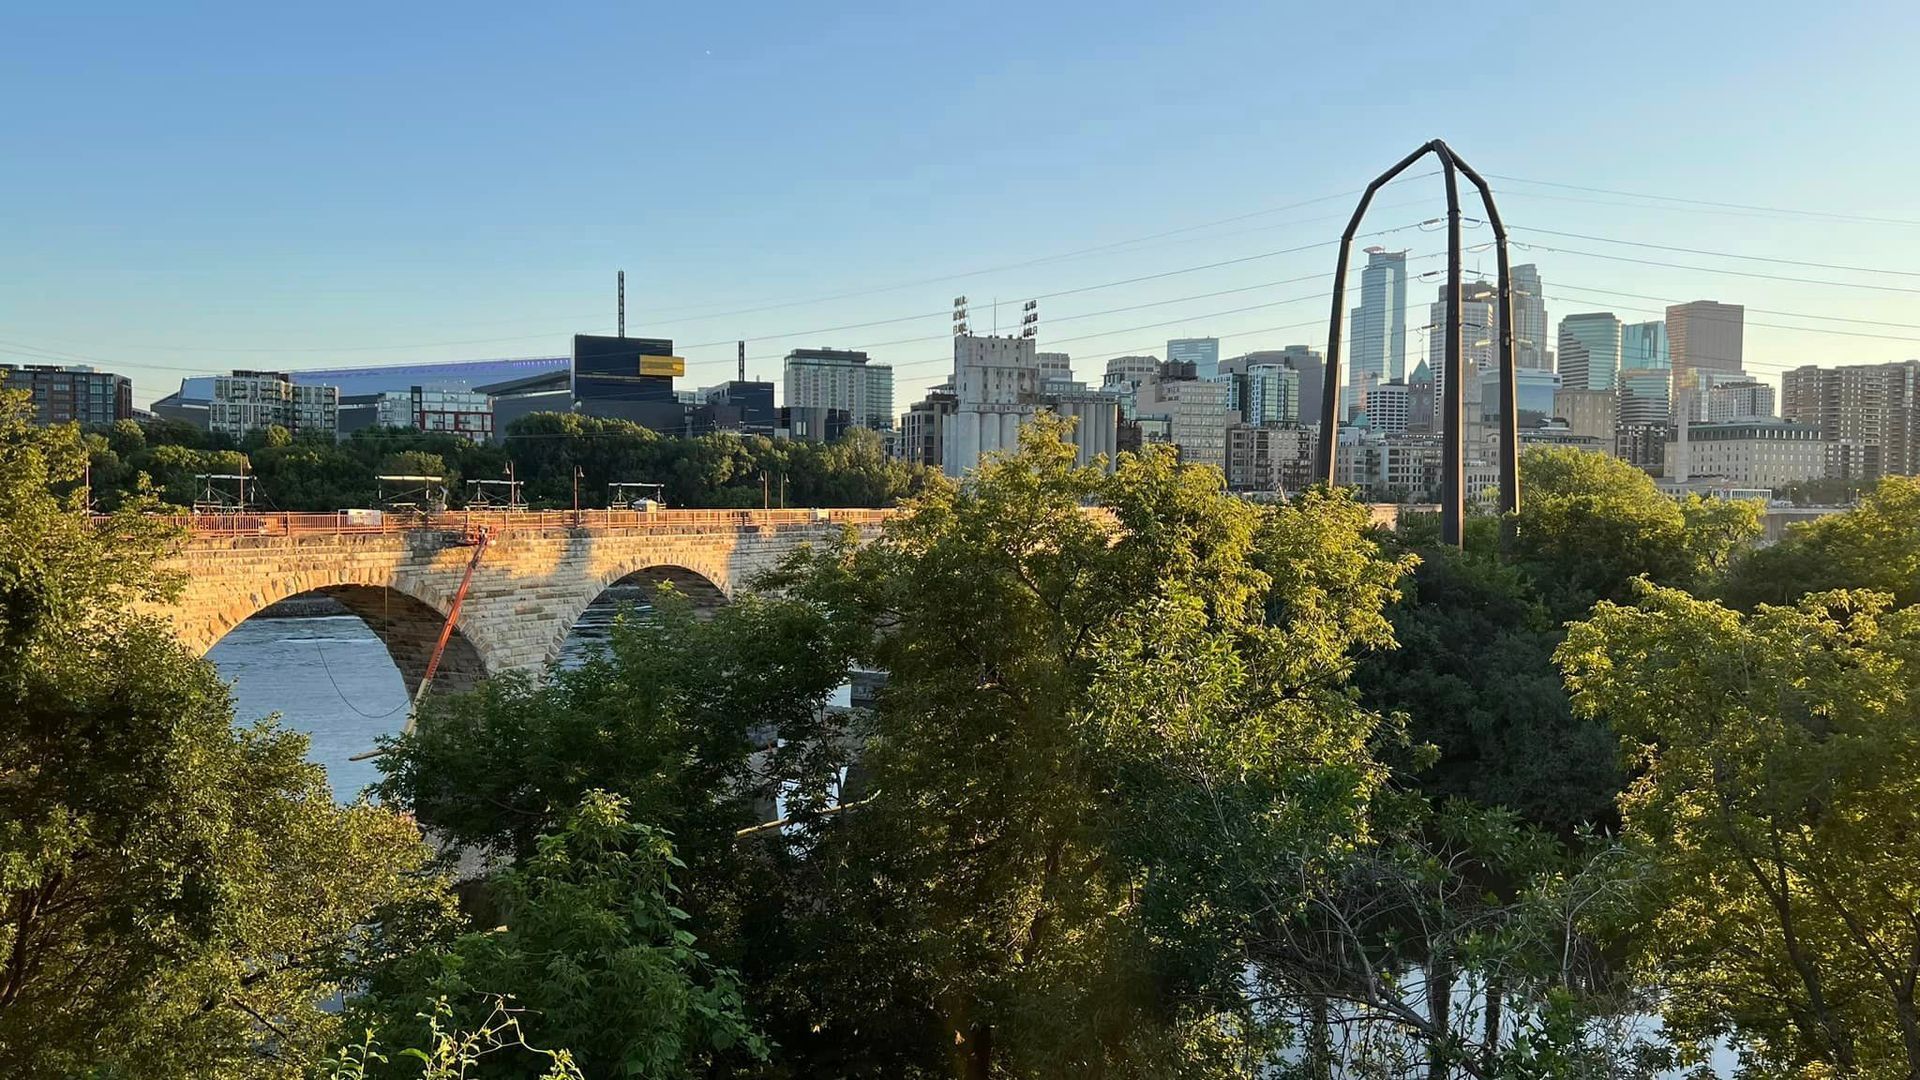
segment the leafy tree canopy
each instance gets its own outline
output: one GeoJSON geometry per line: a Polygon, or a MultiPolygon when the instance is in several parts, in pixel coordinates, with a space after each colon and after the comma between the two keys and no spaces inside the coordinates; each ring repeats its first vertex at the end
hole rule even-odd
{"type": "Polygon", "coordinates": [[[1660,876],[1637,939],[1638,975],[1662,989],[1667,1026],[1683,1042],[1703,1043],[1731,1029],[1754,1076],[1909,1076],[1920,1070],[1920,1024],[1913,999],[1920,961],[1920,762],[1920,608],[1891,609],[1887,595],[1853,590],[1810,594],[1793,607],[1760,607],[1750,617],[1677,590],[1647,586],[1633,607],[1604,602],[1571,631],[1558,656],[1578,710],[1614,724],[1640,770],[1622,803],[1628,838],[1646,852],[1660,876]]]}
{"type": "MultiPolygon", "coordinates": [[[[710,963],[684,925],[689,916],[675,905],[674,873],[684,869],[664,832],[629,821],[626,801],[602,792],[589,792],[556,832],[542,836],[530,857],[491,881],[503,925],[463,935],[444,948],[424,950],[394,965],[354,1007],[382,1043],[418,1046],[433,1041],[440,1023],[484,1030],[502,1000],[525,1010],[515,1017],[529,1040],[564,1048],[583,1074],[668,1080],[696,1074],[723,1057],[762,1062],[769,1048],[746,1022],[734,976],[710,963]]],[[[521,1077],[551,1064],[551,1054],[523,1051],[477,1060],[462,1077],[521,1077]]],[[[369,1075],[411,1075],[403,1062],[369,1075]]]]}
{"type": "Polygon", "coordinates": [[[210,665],[187,654],[160,623],[137,613],[135,602],[163,599],[171,585],[152,568],[168,537],[135,513],[97,523],[81,511],[76,483],[87,451],[75,427],[35,428],[25,394],[0,392],[0,746],[0,1072],[10,1076],[239,1077],[296,1075],[331,1042],[336,1023],[319,1005],[362,964],[405,947],[444,913],[448,901],[414,825],[385,809],[335,806],[320,769],[305,762],[306,740],[267,725],[234,731],[231,699],[210,665]]]}
{"type": "Polygon", "coordinates": [[[1748,609],[1760,603],[1787,604],[1808,593],[1836,589],[1870,589],[1888,593],[1901,605],[1920,603],[1920,477],[1888,477],[1847,511],[1792,526],[1780,543],[1754,550],[1732,563],[1719,594],[1733,605],[1748,609]]]}

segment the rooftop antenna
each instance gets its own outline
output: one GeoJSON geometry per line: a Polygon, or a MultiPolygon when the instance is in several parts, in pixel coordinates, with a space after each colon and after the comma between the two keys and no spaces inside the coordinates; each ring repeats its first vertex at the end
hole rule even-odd
{"type": "Polygon", "coordinates": [[[625,339],[625,274],[623,269],[617,272],[617,337],[625,339]]]}
{"type": "Polygon", "coordinates": [[[955,337],[961,337],[968,336],[970,332],[968,320],[968,299],[965,295],[955,296],[953,303],[953,333],[955,337]]]}
{"type": "Polygon", "coordinates": [[[746,342],[742,338],[737,344],[737,381],[745,383],[746,342]]]}

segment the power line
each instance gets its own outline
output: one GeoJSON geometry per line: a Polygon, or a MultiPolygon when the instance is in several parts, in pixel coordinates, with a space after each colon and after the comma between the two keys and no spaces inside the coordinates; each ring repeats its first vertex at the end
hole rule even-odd
{"type": "Polygon", "coordinates": [[[1747,255],[1711,250],[1658,244],[1553,230],[1529,226],[1512,226],[1513,231],[1536,233],[1657,250],[1761,262],[1864,273],[1874,273],[1914,277],[1920,277],[1920,271],[1916,271],[1813,262],[1790,259],[1747,255]]]}
{"type": "MultiPolygon", "coordinates": [[[[1745,311],[1790,317],[1842,322],[1865,325],[1888,326],[1913,329],[1920,329],[1920,323],[1908,323],[1825,315],[1754,307],[1742,305],[1745,311]]],[[[1570,283],[1564,283],[1562,287],[1588,293],[1596,293],[1656,301],[1673,304],[1683,304],[1687,301],[1664,297],[1601,288],[1570,283]]]]}
{"type": "Polygon", "coordinates": [[[1661,201],[1682,204],[1864,223],[1920,226],[1920,220],[1854,215],[1826,211],[1776,207],[1634,192],[1532,179],[1489,173],[1489,179],[1624,197],[1661,201]]]}
{"type": "Polygon", "coordinates": [[[1513,241],[1513,246],[1530,251],[1538,251],[1685,270],[1700,273],[1711,273],[1787,282],[1920,295],[1920,288],[1845,282],[1768,274],[1756,272],[1681,264],[1513,241]]]}
{"type": "MultiPolygon", "coordinates": [[[[1868,332],[1777,324],[1744,320],[1720,319],[1705,317],[1698,320],[1704,322],[1716,322],[1771,329],[1795,330],[1809,333],[1913,342],[1920,342],[1920,337],[1883,334],[1868,332]]],[[[1549,299],[1576,303],[1585,302],[1574,297],[1549,295],[1549,299]]],[[[1656,312],[1661,309],[1640,308],[1623,305],[1615,305],[1630,311],[1656,312]]]]}

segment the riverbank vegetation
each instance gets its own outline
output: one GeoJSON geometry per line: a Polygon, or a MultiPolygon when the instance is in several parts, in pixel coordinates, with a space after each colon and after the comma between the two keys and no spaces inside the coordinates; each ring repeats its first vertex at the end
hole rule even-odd
{"type": "Polygon", "coordinates": [[[1428,522],[1382,533],[1340,492],[1260,506],[1226,496],[1216,474],[1152,448],[1108,473],[1078,468],[1051,421],[959,485],[924,476],[880,540],[807,550],[737,601],[705,616],[669,594],[582,668],[430,698],[416,733],[391,741],[368,800],[335,807],[297,737],[269,725],[235,727],[226,689],[146,615],[171,584],[152,569],[169,540],[132,513],[96,525],[71,493],[89,449],[71,429],[36,430],[0,404],[0,599],[7,617],[0,669],[0,1072],[27,1077],[851,1077],[1561,1078],[1673,1076],[1732,1051],[1749,1077],[1910,1076],[1920,1065],[1916,1009],[1920,784],[1920,481],[1888,479],[1859,506],[1761,548],[1751,505],[1667,499],[1631,467],[1570,451],[1529,451],[1521,514],[1472,522],[1466,551],[1445,548],[1428,522]],[[838,691],[853,670],[886,673],[878,694],[849,707],[838,691]],[[469,868],[457,888],[423,829],[469,868]]]}

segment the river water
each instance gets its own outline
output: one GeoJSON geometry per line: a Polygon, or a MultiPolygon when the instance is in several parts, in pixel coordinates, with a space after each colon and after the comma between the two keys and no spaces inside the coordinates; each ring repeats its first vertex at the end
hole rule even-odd
{"type": "MultiPolygon", "coordinates": [[[[287,617],[254,617],[233,628],[207,655],[233,687],[237,719],[244,724],[278,712],[285,727],[305,733],[311,738],[310,758],[324,766],[337,800],[347,802],[379,777],[373,760],[354,761],[350,758],[373,749],[378,735],[399,733],[406,719],[408,700],[403,680],[379,638],[357,617],[350,614],[316,614],[287,617]]],[[[606,641],[612,621],[622,606],[636,603],[642,597],[639,587],[615,585],[586,610],[563,646],[561,665],[577,666],[588,650],[606,641]]]]}

